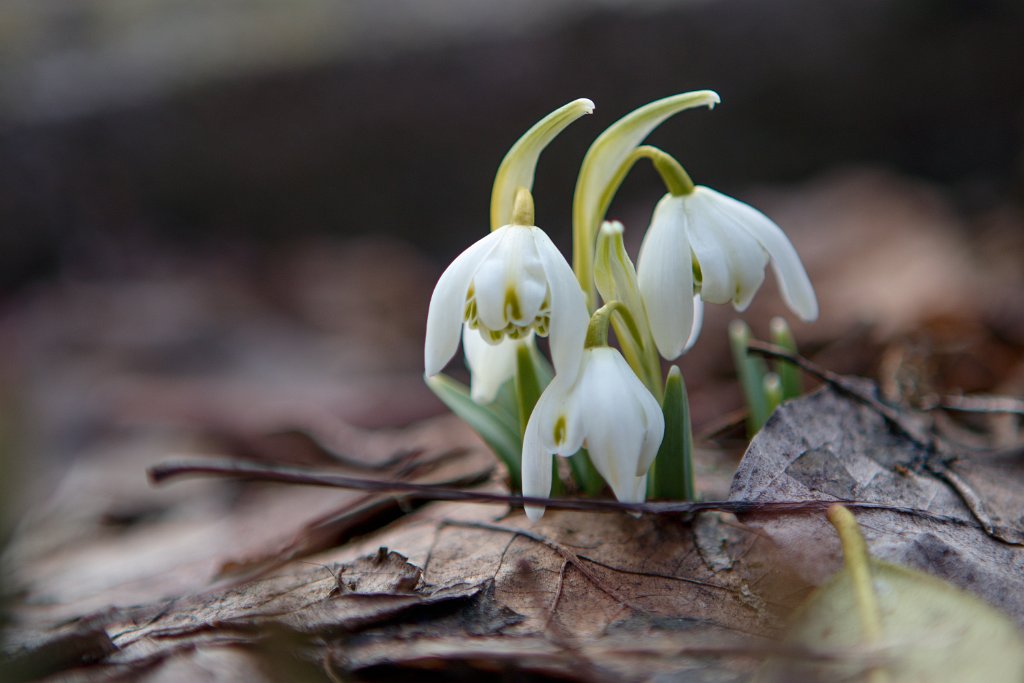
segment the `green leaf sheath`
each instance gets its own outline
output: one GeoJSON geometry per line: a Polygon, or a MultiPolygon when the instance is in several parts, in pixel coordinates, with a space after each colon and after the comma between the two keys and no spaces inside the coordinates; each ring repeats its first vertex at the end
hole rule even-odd
{"type": "Polygon", "coordinates": [[[426,380],[428,386],[448,408],[469,425],[497,455],[508,469],[513,492],[521,489],[521,464],[522,440],[518,423],[503,411],[499,411],[487,406],[478,404],[471,399],[468,388],[460,383],[444,375],[437,375],[426,380]]]}
{"type": "Polygon", "coordinates": [[[654,498],[661,499],[683,501],[695,499],[693,464],[693,442],[691,420],[685,383],[677,366],[672,366],[666,379],[663,406],[665,425],[664,437],[655,460],[655,465],[652,471],[654,498]]]}
{"type": "MultiPolygon", "coordinates": [[[[788,400],[802,395],[802,375],[800,370],[796,365],[784,360],[778,360],[775,364],[775,369],[780,378],[782,393],[782,400],[788,400]]],[[[784,319],[780,317],[774,317],[770,323],[770,331],[772,343],[788,351],[794,355],[798,354],[795,338],[790,328],[784,319]]]]}
{"type": "Polygon", "coordinates": [[[767,398],[764,389],[764,376],[766,372],[766,365],[761,358],[752,356],[748,353],[747,346],[751,336],[750,328],[741,320],[734,320],[729,327],[729,338],[734,362],[748,408],[748,432],[751,436],[759,431],[766,421],[769,415],[767,398]]]}

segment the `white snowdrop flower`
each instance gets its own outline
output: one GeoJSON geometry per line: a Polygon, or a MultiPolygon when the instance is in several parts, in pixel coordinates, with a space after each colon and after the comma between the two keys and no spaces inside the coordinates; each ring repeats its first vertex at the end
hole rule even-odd
{"type": "MultiPolygon", "coordinates": [[[[541,395],[530,418],[524,435],[522,469],[524,496],[546,497],[551,493],[552,455],[570,456],[586,446],[594,466],[612,489],[618,500],[625,502],[642,502],[646,494],[646,474],[656,456],[664,434],[664,417],[659,403],[630,368],[618,350],[605,346],[584,349],[579,375],[572,379],[558,374],[541,395]]],[[[534,522],[542,516],[544,507],[527,505],[525,511],[534,522]]]]}
{"type": "Polygon", "coordinates": [[[738,311],[745,310],[763,281],[766,264],[771,266],[786,304],[801,320],[810,321],[817,319],[818,307],[813,287],[793,246],[779,227],[764,214],[750,206],[704,186],[696,186],[690,194],[666,195],[657,206],[642,244],[638,260],[638,282],[649,318],[656,346],[663,357],[670,360],[682,354],[693,329],[694,302],[690,295],[697,293],[705,302],[721,304],[731,302],[738,311]]]}
{"type": "Polygon", "coordinates": [[[526,338],[519,340],[506,340],[498,344],[493,344],[485,341],[478,331],[464,324],[462,341],[466,360],[471,375],[470,396],[477,404],[488,404],[493,402],[503,384],[515,376],[517,357],[520,346],[531,343],[533,336],[532,331],[526,338]]]}
{"type": "Polygon", "coordinates": [[[520,225],[513,222],[494,231],[467,249],[444,271],[435,288],[429,305],[425,344],[425,369],[428,376],[439,374],[457,349],[463,322],[488,343],[497,344],[506,339],[524,339],[532,332],[549,337],[555,371],[571,379],[576,376],[589,318],[583,293],[570,266],[547,235],[535,226],[520,225]]]}

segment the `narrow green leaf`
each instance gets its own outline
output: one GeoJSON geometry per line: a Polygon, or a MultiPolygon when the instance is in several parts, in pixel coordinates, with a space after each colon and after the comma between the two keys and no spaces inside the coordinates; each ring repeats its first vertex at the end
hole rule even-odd
{"type": "MultiPolygon", "coordinates": [[[[802,395],[802,371],[795,365],[785,360],[778,360],[775,364],[775,369],[780,378],[781,386],[782,400],[788,400],[802,395]]],[[[770,321],[770,333],[772,343],[796,355],[798,351],[794,336],[784,318],[776,317],[770,321]]]]}
{"type": "Polygon", "coordinates": [[[509,422],[508,416],[487,406],[478,404],[471,399],[468,388],[443,374],[426,378],[427,385],[445,405],[477,432],[480,436],[508,468],[512,490],[517,491],[521,489],[521,465],[522,441],[518,425],[515,421],[509,422]]]}
{"type": "Polygon", "coordinates": [[[600,474],[594,466],[589,456],[587,449],[582,448],[568,459],[578,488],[588,496],[595,496],[602,492],[606,485],[600,474]]]}
{"type": "Polygon", "coordinates": [[[588,99],[582,98],[573,101],[549,114],[527,131],[511,148],[500,165],[495,177],[491,199],[491,229],[495,230],[511,222],[515,195],[519,188],[532,189],[536,165],[542,152],[549,143],[570,124],[582,116],[591,113],[594,108],[594,103],[588,99]]]}
{"type": "Polygon", "coordinates": [[[534,358],[528,345],[520,345],[517,349],[514,383],[517,405],[520,434],[525,434],[527,424],[534,407],[543,389],[537,370],[534,363],[534,358]]]}
{"type": "Polygon", "coordinates": [[[685,501],[695,499],[693,464],[693,442],[691,421],[686,388],[679,367],[674,365],[670,368],[665,384],[665,393],[662,407],[665,420],[665,431],[662,443],[659,449],[651,475],[654,481],[653,496],[658,499],[685,501]]]}
{"type": "Polygon", "coordinates": [[[764,390],[764,376],[767,370],[765,363],[761,358],[752,356],[748,353],[747,346],[751,337],[751,330],[742,320],[734,320],[729,326],[729,339],[734,362],[748,408],[748,434],[752,436],[757,433],[767,420],[769,415],[768,406],[764,390]]]}
{"type": "Polygon", "coordinates": [[[779,375],[775,372],[767,372],[763,378],[763,391],[766,403],[767,415],[771,415],[782,402],[783,398],[782,384],[779,375]]]}

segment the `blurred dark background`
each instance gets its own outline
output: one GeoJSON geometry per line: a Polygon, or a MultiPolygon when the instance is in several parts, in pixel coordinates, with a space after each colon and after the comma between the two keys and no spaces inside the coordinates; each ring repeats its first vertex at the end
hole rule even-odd
{"type": "Polygon", "coordinates": [[[837,166],[878,165],[941,184],[964,212],[1020,199],[1024,174],[1024,6],[1012,0],[837,0],[639,2],[529,1],[480,3],[467,0],[308,2],[77,2],[31,0],[8,2],[0,11],[0,94],[0,281],[8,295],[36,280],[73,271],[105,273],[146,268],[149,248],[235,253],[308,236],[397,235],[445,260],[484,226],[492,173],[511,142],[541,115],[574,97],[591,97],[598,109],[552,146],[539,169],[538,221],[557,236],[567,224],[569,197],[580,158],[594,136],[621,114],[649,100],[690,89],[714,88],[724,101],[714,115],[692,113],[659,131],[653,140],[677,154],[698,181],[732,192],[750,184],[802,182],[837,166]]]}
{"type": "MultiPolygon", "coordinates": [[[[657,131],[651,140],[677,156],[697,180],[766,208],[794,236],[823,298],[823,318],[813,335],[840,339],[864,310],[916,325],[908,312],[978,294],[964,281],[978,266],[946,267],[950,231],[971,235],[999,224],[1002,237],[974,256],[1002,256],[1001,310],[1020,310],[1019,270],[1005,255],[1024,254],[1019,219],[1024,187],[1024,5],[1014,0],[787,0],[769,3],[758,0],[514,0],[180,1],[162,0],[7,0],[0,8],[0,444],[0,456],[32,469],[107,445],[109,437],[152,422],[253,429],[318,409],[365,427],[398,424],[441,409],[421,385],[421,339],[429,291],[444,264],[486,230],[492,174],[511,143],[541,116],[573,98],[590,97],[597,112],[573,125],[543,156],[536,181],[538,224],[567,247],[571,193],[581,157],[596,135],[621,115],[653,99],[692,89],[713,88],[723,97],[717,110],[687,112],[657,131]],[[871,170],[851,185],[831,182],[851,169],[871,170]],[[867,244],[863,270],[844,269],[867,244]],[[918,277],[917,261],[928,261],[939,275],[918,277]]],[[[660,190],[655,174],[643,168],[629,178],[613,210],[637,237],[660,190]]],[[[695,406],[696,420],[716,418],[722,404],[709,399],[695,406]]],[[[1019,314],[1001,328],[1012,344],[1024,338],[1019,314]]],[[[728,357],[719,337],[694,351],[728,357]]],[[[719,327],[733,314],[723,307],[708,320],[719,327]]]]}

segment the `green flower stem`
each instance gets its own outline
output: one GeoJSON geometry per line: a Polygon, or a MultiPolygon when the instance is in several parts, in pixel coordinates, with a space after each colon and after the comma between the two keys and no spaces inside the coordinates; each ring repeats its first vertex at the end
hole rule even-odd
{"type": "Polygon", "coordinates": [[[628,335],[635,339],[640,339],[640,332],[634,319],[625,305],[618,301],[611,301],[600,308],[592,314],[584,344],[585,349],[608,345],[608,331],[612,313],[618,313],[627,329],[628,335]]]}
{"type": "Polygon", "coordinates": [[[667,119],[684,110],[700,106],[712,107],[721,100],[713,91],[703,90],[678,94],[649,103],[627,114],[607,128],[592,144],[582,162],[573,199],[573,267],[582,288],[586,294],[590,310],[597,308],[597,300],[593,279],[593,263],[596,234],[613,196],[629,169],[639,156],[633,156],[634,152],[651,132],[667,119]]]}
{"type": "MultiPolygon", "coordinates": [[[[669,154],[653,146],[646,145],[635,148],[622,162],[600,194],[593,222],[586,222],[574,216],[573,235],[573,265],[579,281],[588,297],[588,302],[592,311],[596,304],[593,288],[594,248],[599,227],[604,218],[617,191],[633,166],[641,159],[648,159],[659,173],[669,192],[675,196],[687,195],[693,192],[695,187],[690,177],[680,164],[669,154]]],[[[660,385],[660,369],[657,379],[660,385]]]]}
{"type": "MultiPolygon", "coordinates": [[[[883,634],[881,614],[878,600],[872,581],[868,549],[854,516],[848,509],[840,505],[832,505],[825,514],[838,533],[843,550],[845,564],[853,585],[856,605],[864,637],[864,645],[869,647],[878,644],[883,634]]],[[[888,680],[881,669],[876,669],[871,672],[869,680],[874,681],[888,680]]]]}
{"type": "Polygon", "coordinates": [[[769,415],[768,406],[764,390],[764,378],[766,367],[762,359],[750,356],[747,349],[751,336],[750,328],[742,320],[734,320],[729,326],[729,337],[731,349],[738,376],[748,407],[748,435],[753,436],[763,426],[769,415]]]}
{"type": "Polygon", "coordinates": [[[654,147],[646,146],[637,150],[651,150],[649,157],[664,182],[668,191],[674,196],[684,196],[692,194],[696,188],[688,174],[674,157],[654,147]]]}
{"type": "MultiPolygon", "coordinates": [[[[775,362],[775,367],[780,379],[782,400],[786,400],[798,397],[802,394],[802,373],[797,366],[787,361],[781,359],[775,362]]],[[[790,328],[784,319],[780,317],[774,317],[770,322],[770,332],[772,343],[788,351],[795,356],[798,352],[795,339],[790,328]]]]}
{"type": "Polygon", "coordinates": [[[672,365],[665,383],[664,400],[662,406],[665,419],[665,434],[650,475],[654,485],[649,487],[655,498],[680,501],[695,500],[695,493],[693,463],[693,441],[691,421],[686,387],[678,366],[672,365]]]}
{"type": "Polygon", "coordinates": [[[644,358],[644,349],[654,349],[653,342],[644,346],[642,333],[628,307],[619,301],[612,301],[599,308],[592,316],[585,340],[584,347],[589,348],[608,345],[608,332],[610,323],[616,331],[624,358],[637,375],[659,402],[663,394],[660,378],[660,361],[655,354],[653,360],[644,358]]]}

